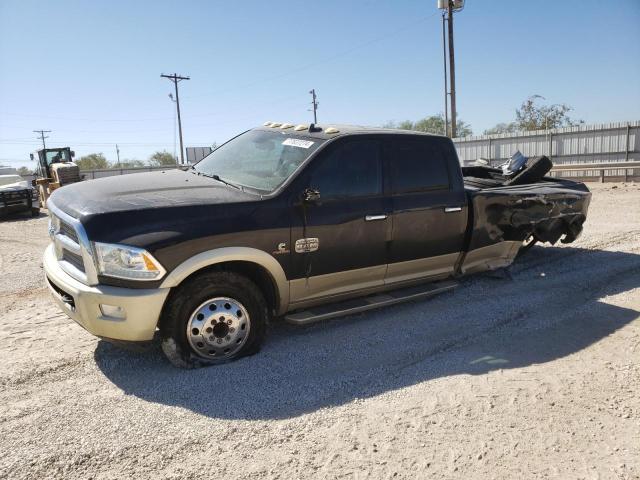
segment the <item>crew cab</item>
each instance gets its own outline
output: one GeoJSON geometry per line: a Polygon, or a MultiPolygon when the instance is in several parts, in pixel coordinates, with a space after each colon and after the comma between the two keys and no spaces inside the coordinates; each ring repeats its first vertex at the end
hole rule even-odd
{"type": "Polygon", "coordinates": [[[70,317],[94,335],[111,340],[134,342],[151,340],[158,330],[165,354],[174,365],[186,367],[219,363],[257,352],[269,321],[278,318],[301,324],[438,293],[453,288],[457,277],[511,265],[520,251],[536,242],[572,242],[581,232],[591,196],[584,184],[544,176],[538,161],[513,176],[488,167],[461,167],[452,141],[445,137],[401,130],[348,126],[293,125],[267,122],[226,142],[188,170],[174,169],[80,182],[55,191],[49,201],[51,243],[44,255],[45,280],[56,302],[70,317]]]}

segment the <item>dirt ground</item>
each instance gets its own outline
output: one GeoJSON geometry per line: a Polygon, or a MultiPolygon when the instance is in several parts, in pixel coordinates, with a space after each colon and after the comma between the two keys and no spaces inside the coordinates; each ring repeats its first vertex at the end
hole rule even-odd
{"type": "Polygon", "coordinates": [[[124,351],[94,338],[56,309],[43,285],[41,257],[47,242],[47,218],[18,218],[0,223],[0,478],[120,479],[125,478],[373,478],[546,478],[577,479],[640,478],[640,184],[591,184],[594,194],[584,235],[572,245],[536,247],[508,270],[466,278],[456,291],[434,298],[304,327],[275,325],[261,353],[225,366],[189,371],[176,370],[164,360],[157,345],[143,352],[124,351]]]}

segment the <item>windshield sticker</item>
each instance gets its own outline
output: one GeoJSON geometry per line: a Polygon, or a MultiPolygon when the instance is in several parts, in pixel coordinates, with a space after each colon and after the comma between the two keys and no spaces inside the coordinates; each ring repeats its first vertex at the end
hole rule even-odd
{"type": "Polygon", "coordinates": [[[283,145],[290,146],[307,149],[313,145],[315,143],[312,141],[304,140],[292,138],[287,138],[289,139],[284,140],[282,144],[283,145]]]}

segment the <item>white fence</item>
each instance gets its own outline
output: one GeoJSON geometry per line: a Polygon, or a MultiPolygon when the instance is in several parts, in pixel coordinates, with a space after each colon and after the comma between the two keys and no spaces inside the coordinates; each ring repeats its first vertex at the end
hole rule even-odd
{"type": "MultiPolygon", "coordinates": [[[[99,169],[85,170],[81,170],[80,175],[83,180],[87,180],[128,174],[146,172],[182,168],[178,165],[168,165],[166,166],[158,166],[160,167],[152,166],[121,168],[99,169]]],[[[24,179],[30,182],[35,179],[35,175],[23,176],[24,179]]],[[[185,168],[188,166],[183,166],[181,167],[185,168]]]]}
{"type": "MultiPolygon", "coordinates": [[[[525,156],[534,156],[545,155],[551,158],[555,165],[561,166],[574,165],[615,164],[640,161],[639,141],[640,133],[640,121],[634,121],[572,127],[505,134],[457,138],[453,140],[462,164],[469,165],[479,158],[485,159],[493,166],[504,162],[519,149],[525,156]]],[[[562,172],[562,177],[596,177],[601,174],[595,170],[572,170],[562,172]]],[[[607,169],[606,176],[617,177],[627,177],[632,169],[616,169],[607,169]]],[[[631,176],[640,174],[637,170],[631,176]]]]}
{"type": "Polygon", "coordinates": [[[85,180],[101,178],[112,176],[122,175],[135,173],[155,171],[181,168],[177,165],[170,165],[166,166],[153,167],[151,166],[142,167],[120,168],[85,170],[81,170],[80,174],[84,181],[85,180]]]}

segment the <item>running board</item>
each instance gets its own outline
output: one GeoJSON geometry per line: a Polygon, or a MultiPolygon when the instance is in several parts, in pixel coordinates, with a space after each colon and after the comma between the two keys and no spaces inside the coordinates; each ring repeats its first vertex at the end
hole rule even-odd
{"type": "Polygon", "coordinates": [[[309,309],[286,314],[284,318],[288,323],[299,325],[303,325],[328,319],[366,311],[377,308],[428,297],[454,289],[459,284],[451,280],[446,280],[397,290],[378,294],[375,294],[341,302],[313,307],[309,309]]]}

